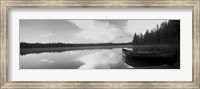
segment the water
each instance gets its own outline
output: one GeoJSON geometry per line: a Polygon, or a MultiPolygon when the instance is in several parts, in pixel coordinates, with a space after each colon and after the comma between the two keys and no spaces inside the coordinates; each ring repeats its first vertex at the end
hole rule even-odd
{"type": "Polygon", "coordinates": [[[101,49],[83,50],[74,50],[70,51],[54,52],[35,53],[32,53],[24,55],[20,55],[20,69],[116,69],[133,68],[122,61],[122,49],[120,48],[115,48],[113,49],[101,49]]]}

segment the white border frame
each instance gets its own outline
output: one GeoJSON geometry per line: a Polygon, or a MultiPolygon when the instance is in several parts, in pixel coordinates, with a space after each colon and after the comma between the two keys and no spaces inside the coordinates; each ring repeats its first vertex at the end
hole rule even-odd
{"type": "Polygon", "coordinates": [[[91,9],[87,8],[87,9],[80,8],[72,9],[74,8],[65,9],[53,9],[49,10],[41,9],[27,9],[20,10],[18,8],[18,12],[11,11],[15,9],[9,9],[9,13],[8,22],[12,22],[8,24],[9,30],[9,35],[13,37],[9,38],[9,51],[11,56],[9,63],[9,77],[8,75],[10,81],[67,81],[192,81],[192,60],[187,60],[192,58],[192,9],[185,9],[186,11],[182,9],[176,9],[164,8],[160,9],[152,8],[145,9],[140,8],[122,9],[124,8],[118,9],[120,8],[114,10],[106,8],[104,9],[91,9]],[[113,69],[111,70],[67,70],[69,72],[64,73],[65,70],[19,70],[19,62],[17,58],[19,58],[19,33],[19,29],[15,29],[19,27],[19,19],[117,19],[121,19],[181,19],[181,69],[179,70],[174,69],[172,70],[143,70],[135,69],[137,70],[121,70],[121,71],[113,69]],[[129,77],[120,77],[122,76],[131,76],[129,77]],[[53,76],[60,76],[58,77],[51,77],[53,76]],[[60,12],[64,10],[66,12],[60,12]],[[94,15],[96,17],[90,17],[94,15]],[[169,75],[171,77],[165,77],[169,75]],[[103,12],[108,13],[107,15],[103,12]],[[52,10],[57,10],[53,12],[52,10]],[[121,11],[119,14],[119,9],[121,11]]]}

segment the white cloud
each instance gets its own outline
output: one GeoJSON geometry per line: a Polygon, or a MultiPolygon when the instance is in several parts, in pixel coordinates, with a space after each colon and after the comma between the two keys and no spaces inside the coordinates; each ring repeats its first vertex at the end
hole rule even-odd
{"type": "Polygon", "coordinates": [[[54,34],[52,33],[46,33],[44,34],[39,35],[42,37],[48,37],[54,34]]]}
{"type": "MultiPolygon", "coordinates": [[[[132,40],[133,35],[136,33],[145,33],[147,29],[151,30],[151,29],[156,27],[157,23],[158,25],[162,22],[166,20],[128,20],[125,26],[120,28],[115,25],[105,21],[104,21],[86,20],[70,20],[69,22],[73,23],[78,27],[82,30],[81,31],[77,33],[74,33],[73,35],[78,38],[83,39],[87,39],[83,41],[87,42],[86,40],[92,43],[98,43],[111,42],[115,43],[126,42],[131,42],[132,40]]],[[[84,43],[84,42],[79,40],[75,38],[73,39],[79,42],[84,43]]]]}
{"type": "Polygon", "coordinates": [[[167,20],[128,20],[127,24],[125,25],[128,25],[124,27],[124,28],[126,32],[131,34],[134,35],[135,33],[139,33],[137,34],[142,33],[144,34],[148,28],[149,31],[153,29],[154,28],[156,28],[156,25],[159,25],[163,22],[167,20]]]}
{"type": "Polygon", "coordinates": [[[102,21],[86,20],[71,20],[69,21],[73,23],[77,26],[83,30],[79,31],[81,32],[75,33],[75,36],[81,37],[82,38],[91,40],[101,42],[110,42],[118,37],[123,35],[123,33],[114,25],[107,23],[109,22],[102,21]]]}
{"type": "Polygon", "coordinates": [[[53,63],[53,61],[51,60],[46,59],[42,59],[41,62],[48,63],[53,63]]]}
{"type": "Polygon", "coordinates": [[[48,60],[46,59],[42,59],[41,62],[48,62],[48,60]]]}

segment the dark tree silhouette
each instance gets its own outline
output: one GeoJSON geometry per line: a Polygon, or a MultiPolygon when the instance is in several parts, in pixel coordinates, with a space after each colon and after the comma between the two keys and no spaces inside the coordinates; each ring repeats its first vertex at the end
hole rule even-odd
{"type": "Polygon", "coordinates": [[[137,34],[135,33],[133,37],[133,41],[132,41],[134,45],[151,45],[166,44],[173,45],[180,44],[180,20],[169,20],[168,22],[164,22],[160,24],[160,26],[158,25],[149,32],[148,28],[145,33],[146,34],[137,34]]]}

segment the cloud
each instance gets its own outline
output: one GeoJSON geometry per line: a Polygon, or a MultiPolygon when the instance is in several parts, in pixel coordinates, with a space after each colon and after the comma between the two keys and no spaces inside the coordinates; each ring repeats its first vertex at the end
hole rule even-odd
{"type": "Polygon", "coordinates": [[[88,40],[90,44],[91,43],[98,43],[111,42],[115,43],[126,42],[131,42],[134,34],[137,33],[145,33],[147,29],[151,30],[161,23],[162,22],[166,20],[133,20],[123,21],[123,19],[121,23],[118,23],[121,21],[117,21],[109,22],[111,21],[91,20],[70,20],[69,22],[73,23],[81,30],[78,32],[73,34],[75,38],[74,39],[75,40],[79,42],[84,43],[83,41],[85,41],[87,43],[88,40]],[[84,39],[86,40],[81,41],[77,39],[76,38],[84,39]],[[122,25],[116,25],[118,24],[124,24],[122,25]],[[118,22],[117,24],[115,23],[118,22]],[[113,23],[115,24],[112,24],[113,23]],[[119,27],[120,26],[122,27],[119,27]]]}
{"type": "Polygon", "coordinates": [[[42,34],[39,36],[44,37],[48,37],[53,35],[53,33],[44,33],[46,34],[42,34]]]}
{"type": "Polygon", "coordinates": [[[103,21],[87,20],[71,20],[69,21],[73,23],[81,29],[81,31],[77,33],[74,34],[75,36],[80,37],[82,38],[91,40],[101,42],[110,42],[115,39],[123,35],[123,34],[116,26],[109,23],[110,22],[103,21]]]}
{"type": "Polygon", "coordinates": [[[41,62],[48,63],[53,63],[53,61],[51,60],[46,59],[42,59],[41,62]]]}
{"type": "Polygon", "coordinates": [[[127,23],[127,27],[126,25],[125,30],[128,34],[129,33],[133,35],[136,33],[144,33],[148,28],[148,27],[144,25],[146,24],[141,25],[142,21],[143,23],[145,22],[141,20],[139,21],[140,20],[136,21],[134,20],[130,21],[130,19],[127,23]]]}
{"type": "Polygon", "coordinates": [[[148,28],[149,31],[153,29],[154,28],[156,28],[156,25],[159,25],[163,22],[168,20],[128,20],[125,27],[124,28],[127,33],[134,35],[135,33],[140,34],[138,33],[143,33],[144,34],[148,28]]]}

